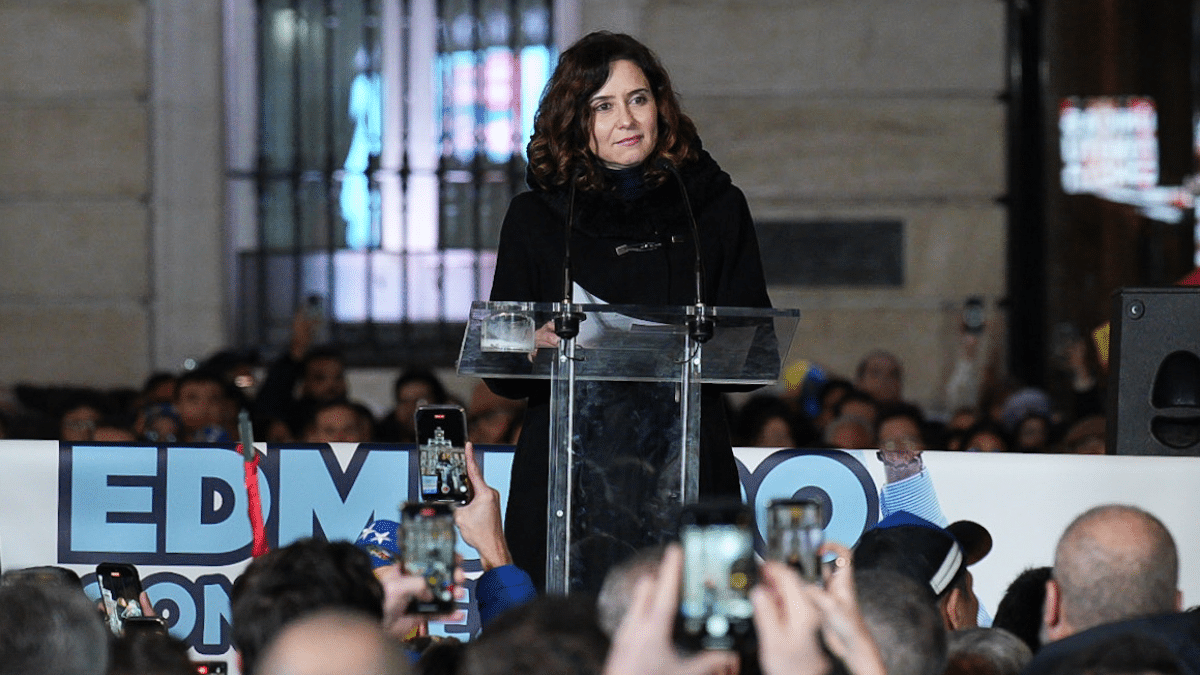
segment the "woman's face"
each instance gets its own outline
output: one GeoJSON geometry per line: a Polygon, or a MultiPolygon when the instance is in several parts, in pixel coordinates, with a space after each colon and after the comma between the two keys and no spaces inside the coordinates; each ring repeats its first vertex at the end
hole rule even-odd
{"type": "Polygon", "coordinates": [[[592,116],[592,130],[589,148],[603,165],[611,169],[622,169],[640,165],[651,155],[657,143],[657,105],[645,75],[637,65],[628,60],[618,60],[611,64],[608,78],[602,87],[589,100],[592,116]]]}

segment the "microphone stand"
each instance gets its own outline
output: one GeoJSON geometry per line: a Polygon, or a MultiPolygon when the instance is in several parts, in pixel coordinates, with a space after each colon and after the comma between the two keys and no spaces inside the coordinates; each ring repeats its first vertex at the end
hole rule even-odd
{"type": "Polygon", "coordinates": [[[573,227],[575,194],[577,182],[583,171],[578,169],[572,176],[569,195],[567,216],[565,222],[564,238],[563,277],[563,298],[559,314],[554,320],[554,332],[561,340],[568,340],[577,336],[579,331],[579,323],[584,318],[582,313],[573,311],[573,287],[571,253],[571,236],[573,227]]]}
{"type": "Polygon", "coordinates": [[[691,228],[695,253],[694,275],[695,279],[695,314],[688,322],[689,338],[699,344],[703,344],[713,337],[715,328],[713,320],[706,315],[707,309],[704,301],[705,297],[703,284],[705,276],[702,255],[699,242],[699,234],[697,222],[694,215],[684,181],[673,162],[664,157],[659,160],[658,165],[662,168],[670,172],[677,182],[685,207],[689,224],[691,228]]]}

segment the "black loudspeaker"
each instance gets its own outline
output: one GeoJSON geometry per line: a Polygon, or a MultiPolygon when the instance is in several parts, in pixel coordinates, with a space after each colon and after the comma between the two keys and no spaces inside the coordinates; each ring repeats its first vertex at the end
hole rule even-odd
{"type": "Polygon", "coordinates": [[[1173,287],[1169,288],[1127,288],[1114,294],[1110,349],[1107,439],[1109,453],[1129,455],[1175,455],[1200,456],[1200,288],[1173,287]]]}

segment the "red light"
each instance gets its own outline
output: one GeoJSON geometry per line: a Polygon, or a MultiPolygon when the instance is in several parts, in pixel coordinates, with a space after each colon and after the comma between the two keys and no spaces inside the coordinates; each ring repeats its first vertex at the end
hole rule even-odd
{"type": "Polygon", "coordinates": [[[436,414],[435,413],[434,418],[439,420],[444,419],[446,418],[445,414],[436,414]]]}
{"type": "Polygon", "coordinates": [[[113,577],[120,577],[121,573],[118,571],[113,571],[109,574],[113,577]]]}
{"type": "Polygon", "coordinates": [[[197,668],[197,673],[200,675],[206,675],[209,673],[208,666],[204,665],[199,665],[197,668]]]}

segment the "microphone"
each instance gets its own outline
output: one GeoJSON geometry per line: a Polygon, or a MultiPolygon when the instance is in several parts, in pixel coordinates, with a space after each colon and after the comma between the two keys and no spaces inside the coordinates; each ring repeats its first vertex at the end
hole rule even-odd
{"type": "Polygon", "coordinates": [[[573,291],[571,252],[571,235],[573,227],[575,194],[577,181],[584,174],[581,166],[572,173],[568,204],[568,209],[565,221],[563,266],[562,270],[563,288],[562,310],[554,321],[554,332],[561,339],[565,340],[573,338],[578,335],[582,314],[571,310],[573,291]]]}
{"type": "Polygon", "coordinates": [[[695,257],[694,269],[695,285],[695,301],[696,315],[688,320],[689,337],[695,342],[702,344],[708,341],[714,334],[714,325],[712,320],[704,315],[705,308],[704,281],[704,265],[700,247],[698,226],[692,209],[684,180],[673,162],[662,156],[656,163],[658,167],[671,173],[678,185],[685,207],[693,238],[695,257]]]}

